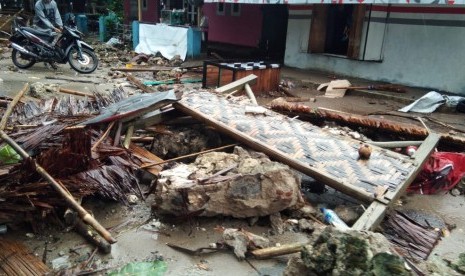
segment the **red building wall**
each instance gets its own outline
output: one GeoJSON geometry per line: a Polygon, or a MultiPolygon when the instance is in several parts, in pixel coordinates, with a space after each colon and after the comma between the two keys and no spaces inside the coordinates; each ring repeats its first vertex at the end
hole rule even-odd
{"type": "MultiPolygon", "coordinates": [[[[142,22],[149,23],[159,23],[159,0],[146,0],[147,5],[147,9],[142,9],[142,22]]],[[[124,5],[124,18],[125,24],[130,24],[131,18],[131,12],[136,21],[138,16],[137,6],[138,0],[124,0],[123,7],[124,5]],[[133,7],[134,11],[131,11],[131,6],[133,7]]]]}
{"type": "Polygon", "coordinates": [[[208,40],[214,42],[218,42],[244,46],[257,47],[261,36],[262,26],[262,18],[261,5],[251,4],[242,4],[240,8],[241,9],[240,16],[231,16],[231,4],[225,3],[225,15],[216,15],[217,3],[205,3],[203,6],[203,13],[209,18],[209,25],[208,40]]]}
{"type": "Polygon", "coordinates": [[[147,9],[142,9],[142,22],[149,23],[159,23],[159,4],[158,6],[159,1],[157,0],[146,0],[147,2],[147,9]]]}

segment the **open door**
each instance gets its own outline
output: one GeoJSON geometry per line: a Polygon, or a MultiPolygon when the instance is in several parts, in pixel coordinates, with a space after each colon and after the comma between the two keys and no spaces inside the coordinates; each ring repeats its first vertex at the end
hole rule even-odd
{"type": "Polygon", "coordinates": [[[365,5],[322,4],[315,4],[313,7],[308,49],[310,53],[325,53],[344,56],[355,59],[359,59],[360,47],[362,38],[364,17],[365,17],[365,5]]]}
{"type": "Polygon", "coordinates": [[[327,17],[327,12],[330,5],[324,4],[314,4],[313,7],[312,12],[311,25],[308,50],[311,53],[323,53],[325,50],[326,33],[327,17]]]}

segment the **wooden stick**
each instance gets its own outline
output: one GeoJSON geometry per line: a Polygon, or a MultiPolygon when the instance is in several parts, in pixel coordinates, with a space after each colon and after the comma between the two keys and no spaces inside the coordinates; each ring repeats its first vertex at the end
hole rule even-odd
{"type": "Polygon", "coordinates": [[[266,248],[253,250],[251,253],[253,256],[259,259],[263,259],[270,258],[278,256],[290,254],[298,252],[306,245],[308,244],[305,243],[295,243],[291,244],[287,244],[280,246],[266,248]]]}
{"type": "Polygon", "coordinates": [[[257,101],[253,92],[249,84],[247,82],[244,86],[246,93],[254,105],[258,105],[257,101]]]}
{"type": "Polygon", "coordinates": [[[129,81],[133,84],[138,88],[147,93],[151,93],[155,92],[153,91],[148,87],[141,82],[133,76],[131,74],[127,74],[127,76],[126,76],[128,80],[129,81]]]}
{"type": "Polygon", "coordinates": [[[1,121],[0,122],[0,130],[4,130],[6,126],[8,119],[10,116],[14,108],[26,91],[28,91],[29,87],[29,85],[30,84],[26,83],[23,88],[23,89],[19,91],[15,97],[14,97],[4,114],[1,121]]]}
{"type": "Polygon", "coordinates": [[[70,192],[63,186],[59,183],[43,168],[25,151],[12,139],[2,130],[0,130],[0,138],[4,140],[8,144],[24,159],[29,159],[35,170],[37,172],[43,176],[51,185],[64,199],[69,206],[79,214],[83,221],[94,228],[104,239],[110,243],[115,243],[116,241],[107,230],[78,203],[76,201],[71,195],[70,197],[70,192]]]}
{"type": "Polygon", "coordinates": [[[74,95],[88,97],[92,99],[95,99],[95,95],[83,92],[67,89],[63,88],[59,88],[59,92],[74,95]]]}
{"type": "Polygon", "coordinates": [[[105,140],[113,126],[114,126],[115,121],[112,121],[109,125],[107,129],[104,133],[96,142],[93,146],[92,145],[91,151],[95,151],[95,150],[100,144],[103,140],[105,140]]]}
{"type": "Polygon", "coordinates": [[[139,167],[142,169],[146,168],[163,164],[173,161],[175,161],[183,159],[190,157],[196,156],[202,154],[215,151],[224,149],[232,147],[239,145],[235,143],[236,144],[232,144],[216,148],[199,152],[182,156],[167,160],[151,164],[146,165],[139,167]]]}

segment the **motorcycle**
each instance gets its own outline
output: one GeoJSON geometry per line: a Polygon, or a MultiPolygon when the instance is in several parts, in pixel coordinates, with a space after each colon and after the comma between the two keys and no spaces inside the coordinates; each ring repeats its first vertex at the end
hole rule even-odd
{"type": "Polygon", "coordinates": [[[19,68],[24,69],[30,68],[37,62],[43,62],[50,63],[54,68],[54,63],[66,64],[68,62],[72,69],[80,73],[86,74],[94,72],[98,65],[98,59],[93,48],[82,40],[83,35],[73,24],[75,18],[71,17],[68,22],[69,26],[63,26],[63,30],[56,43],[53,43],[55,37],[55,33],[43,31],[25,26],[20,26],[15,17],[12,28],[13,33],[9,39],[11,48],[13,48],[12,55],[12,63],[19,68]]]}

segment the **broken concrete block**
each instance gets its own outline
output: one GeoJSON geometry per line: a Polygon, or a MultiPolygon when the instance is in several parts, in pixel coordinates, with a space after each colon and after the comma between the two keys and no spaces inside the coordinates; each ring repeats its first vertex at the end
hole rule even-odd
{"type": "Polygon", "coordinates": [[[300,253],[304,264],[307,268],[307,273],[313,273],[317,275],[411,275],[411,272],[407,270],[402,259],[398,256],[390,254],[389,242],[384,236],[378,233],[349,230],[344,232],[338,231],[328,226],[312,245],[305,246],[300,253]]]}
{"type": "Polygon", "coordinates": [[[154,210],[161,215],[184,215],[194,212],[198,213],[202,216],[209,216],[224,215],[239,218],[265,216],[276,213],[289,208],[299,208],[304,202],[300,192],[300,178],[287,166],[280,163],[270,161],[265,155],[247,151],[237,148],[233,154],[218,152],[212,152],[199,156],[194,163],[187,165],[182,165],[162,172],[157,182],[154,210]]]}
{"type": "Polygon", "coordinates": [[[265,248],[270,246],[270,241],[265,238],[242,229],[226,228],[223,232],[223,239],[225,243],[234,249],[234,254],[240,259],[245,259],[245,254],[248,250],[252,250],[256,249],[265,248]]]}

